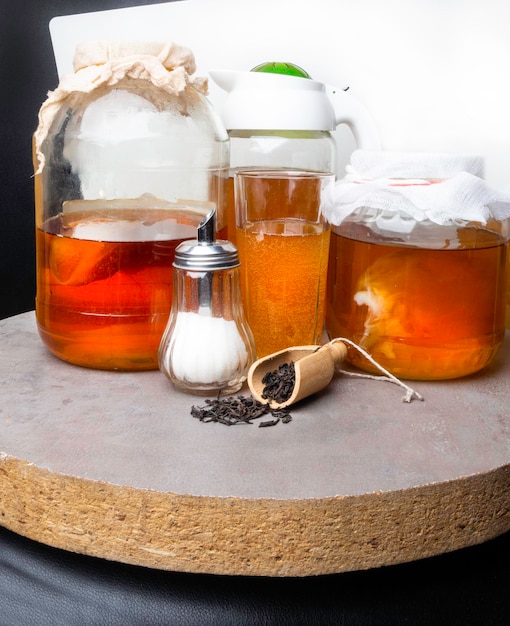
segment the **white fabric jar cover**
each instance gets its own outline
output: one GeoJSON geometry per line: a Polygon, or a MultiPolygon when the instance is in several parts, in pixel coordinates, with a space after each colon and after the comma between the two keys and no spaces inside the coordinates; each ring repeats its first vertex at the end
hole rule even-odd
{"type": "Polygon", "coordinates": [[[351,162],[346,168],[346,176],[336,183],[333,201],[325,210],[325,216],[332,225],[339,225],[355,211],[363,208],[407,214],[417,222],[428,220],[439,225],[447,225],[470,222],[475,222],[484,225],[491,220],[503,221],[510,218],[510,195],[491,189],[483,178],[483,161],[482,157],[450,154],[385,152],[358,150],[351,155],[351,162]]]}
{"type": "Polygon", "coordinates": [[[180,95],[189,84],[206,96],[208,89],[207,78],[190,76],[196,71],[195,57],[190,49],[172,42],[143,42],[88,41],[77,45],[73,62],[74,73],[62,77],[57,88],[49,93],[39,112],[39,124],[35,134],[35,147],[38,164],[36,173],[40,173],[44,164],[44,157],[41,146],[63,101],[74,93],[89,93],[102,87],[116,85],[127,77],[151,84],[173,95],[180,95]]]}

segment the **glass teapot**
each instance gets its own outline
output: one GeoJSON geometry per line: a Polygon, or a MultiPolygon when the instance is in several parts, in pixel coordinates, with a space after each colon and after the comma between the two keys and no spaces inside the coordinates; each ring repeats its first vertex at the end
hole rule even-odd
{"type": "Polygon", "coordinates": [[[255,167],[310,170],[334,174],[336,169],[336,143],[331,133],[341,124],[346,124],[351,130],[358,146],[368,150],[377,150],[380,146],[378,131],[369,113],[359,101],[346,91],[311,79],[307,72],[295,64],[272,62],[262,64],[249,71],[225,70],[215,69],[209,71],[209,75],[218,86],[228,92],[220,112],[230,138],[230,169],[227,214],[229,240],[235,240],[235,222],[233,182],[236,171],[241,168],[255,167]]]}

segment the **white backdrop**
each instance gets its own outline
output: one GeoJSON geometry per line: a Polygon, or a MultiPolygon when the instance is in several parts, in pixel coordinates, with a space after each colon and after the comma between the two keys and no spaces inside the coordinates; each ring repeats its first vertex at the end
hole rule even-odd
{"type": "MultiPolygon", "coordinates": [[[[379,129],[383,149],[467,153],[485,157],[485,175],[490,186],[510,192],[510,2],[506,0],[310,0],[181,0],[176,2],[53,18],[50,29],[59,75],[72,71],[72,59],[76,42],[88,39],[145,39],[163,41],[172,40],[190,47],[196,56],[199,75],[205,75],[212,68],[248,70],[259,63],[271,60],[291,61],[305,68],[314,79],[342,87],[349,85],[351,94],[360,100],[370,112],[379,129]]],[[[339,175],[355,145],[351,135],[344,127],[334,133],[339,149],[339,175]]],[[[210,99],[219,110],[225,94],[210,81],[210,99]]]]}

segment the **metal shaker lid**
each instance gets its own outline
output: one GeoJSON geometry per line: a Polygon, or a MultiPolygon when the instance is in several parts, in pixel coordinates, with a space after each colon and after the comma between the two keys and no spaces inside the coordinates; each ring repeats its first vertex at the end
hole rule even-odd
{"type": "Polygon", "coordinates": [[[240,265],[237,247],[228,240],[215,240],[216,209],[214,207],[200,223],[197,230],[197,239],[184,241],[176,248],[173,266],[178,269],[198,271],[221,270],[232,269],[240,265]]]}

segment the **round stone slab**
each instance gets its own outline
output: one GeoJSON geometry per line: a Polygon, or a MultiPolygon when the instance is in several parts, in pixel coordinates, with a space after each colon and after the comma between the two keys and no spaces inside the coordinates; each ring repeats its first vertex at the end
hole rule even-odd
{"type": "Polygon", "coordinates": [[[124,373],[89,370],[64,363],[47,352],[37,334],[33,312],[0,321],[0,525],[35,540],[78,553],[167,570],[238,575],[303,576],[364,569],[422,558],[482,542],[510,530],[510,336],[491,365],[479,374],[455,381],[412,383],[425,401],[402,402],[404,391],[394,384],[338,374],[326,390],[291,407],[292,421],[261,429],[256,423],[232,426],[203,422],[191,416],[192,405],[204,406],[205,399],[177,392],[161,372],[124,373]]]}

